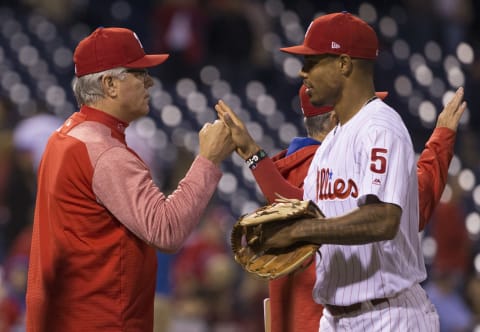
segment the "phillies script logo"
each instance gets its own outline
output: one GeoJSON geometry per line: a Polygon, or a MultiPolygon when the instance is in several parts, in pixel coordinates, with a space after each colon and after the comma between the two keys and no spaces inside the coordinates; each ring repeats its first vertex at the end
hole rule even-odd
{"type": "Polygon", "coordinates": [[[318,200],[324,200],[345,199],[350,196],[354,198],[358,197],[358,189],[356,183],[351,179],[346,180],[339,178],[332,181],[333,172],[328,169],[321,168],[323,169],[317,171],[317,185],[316,192],[318,200]]]}

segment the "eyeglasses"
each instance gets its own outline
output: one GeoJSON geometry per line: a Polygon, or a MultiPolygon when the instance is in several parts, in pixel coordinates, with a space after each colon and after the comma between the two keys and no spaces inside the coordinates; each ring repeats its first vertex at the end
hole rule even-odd
{"type": "Polygon", "coordinates": [[[133,74],[135,77],[141,80],[145,81],[149,75],[149,73],[147,69],[136,69],[130,68],[132,69],[126,69],[124,72],[133,74]]]}

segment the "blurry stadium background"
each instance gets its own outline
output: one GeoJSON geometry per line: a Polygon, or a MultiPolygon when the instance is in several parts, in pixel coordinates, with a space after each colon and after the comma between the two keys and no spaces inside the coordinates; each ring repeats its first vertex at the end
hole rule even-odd
{"type": "MultiPolygon", "coordinates": [[[[127,132],[127,141],[151,166],[158,184],[167,193],[173,190],[189,166],[198,147],[198,131],[205,122],[216,119],[213,105],[222,98],[240,115],[257,141],[271,155],[283,149],[293,137],[305,135],[297,94],[301,81],[298,77],[303,58],[279,52],[280,47],[301,43],[310,21],[319,15],[346,9],[374,26],[380,40],[380,55],[377,62],[376,89],[390,92],[386,101],[398,111],[409,128],[417,153],[421,152],[445,103],[459,86],[464,86],[468,109],[461,120],[454,157],[449,170],[449,181],[440,205],[423,235],[423,252],[430,272],[425,285],[439,312],[443,331],[473,331],[479,322],[480,310],[480,140],[480,63],[478,56],[480,45],[480,2],[473,0],[335,1],[279,0],[104,0],[13,0],[0,2],[0,264],[0,331],[23,331],[24,294],[31,218],[35,192],[35,172],[48,135],[78,108],[70,88],[74,70],[72,60],[73,50],[79,41],[99,26],[118,26],[130,28],[137,33],[147,53],[163,52],[172,54],[166,63],[151,71],[156,84],[151,90],[151,111],[149,116],[132,123],[127,132]]],[[[238,156],[233,155],[222,166],[224,173],[213,202],[201,225],[182,251],[172,256],[159,254],[159,266],[156,331],[263,331],[262,299],[268,295],[265,281],[249,277],[233,263],[229,248],[229,233],[232,224],[239,216],[265,203],[249,170],[238,156]]]]}

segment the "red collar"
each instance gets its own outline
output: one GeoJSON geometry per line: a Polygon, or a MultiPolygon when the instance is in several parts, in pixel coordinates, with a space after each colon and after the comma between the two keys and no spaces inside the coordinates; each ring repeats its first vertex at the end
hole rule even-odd
{"type": "Polygon", "coordinates": [[[127,128],[129,124],[114,117],[107,113],[97,109],[92,108],[88,106],[81,106],[80,112],[84,117],[85,121],[92,121],[99,122],[109,127],[112,131],[112,135],[121,139],[124,140],[125,133],[125,129],[127,128]]]}

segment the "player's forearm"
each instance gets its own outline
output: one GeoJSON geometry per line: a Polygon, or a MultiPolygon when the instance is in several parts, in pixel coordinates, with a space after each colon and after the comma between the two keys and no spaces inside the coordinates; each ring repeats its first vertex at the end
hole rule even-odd
{"type": "Polygon", "coordinates": [[[393,239],[397,233],[399,226],[401,214],[401,210],[398,206],[391,204],[378,203],[365,205],[348,214],[337,217],[324,219],[312,219],[297,224],[300,226],[293,228],[293,237],[299,242],[307,242],[319,244],[331,244],[354,245],[393,239]]]}
{"type": "Polygon", "coordinates": [[[303,199],[303,190],[292,185],[283,177],[270,158],[265,158],[258,163],[256,168],[251,171],[254,176],[256,181],[269,204],[274,202],[278,198],[277,194],[287,198],[303,199]]]}
{"type": "Polygon", "coordinates": [[[427,143],[417,163],[417,168],[419,195],[419,201],[420,221],[419,230],[423,230],[426,224],[429,220],[435,208],[439,201],[447,181],[449,164],[453,156],[453,153],[456,133],[452,130],[445,127],[436,128],[427,143]]]}

